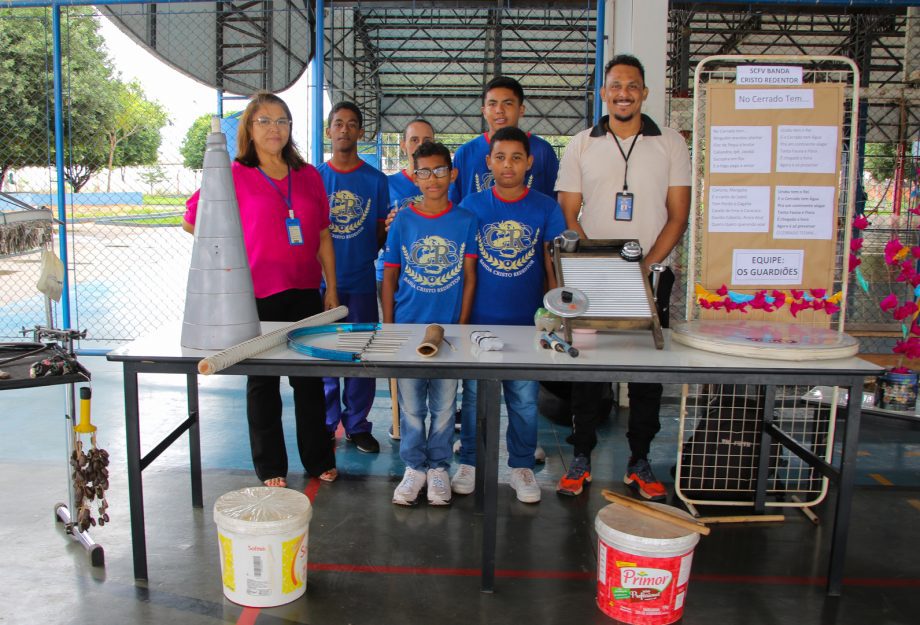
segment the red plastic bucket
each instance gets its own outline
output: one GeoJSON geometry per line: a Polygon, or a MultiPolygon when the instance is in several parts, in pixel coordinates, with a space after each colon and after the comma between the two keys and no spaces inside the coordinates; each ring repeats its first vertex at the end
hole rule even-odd
{"type": "MultiPolygon", "coordinates": [[[[699,539],[699,534],[647,516],[620,505],[612,504],[602,509],[596,517],[595,528],[598,534],[598,567],[597,606],[609,617],[631,625],[666,625],[682,618],[694,548],[699,539]]],[[[684,515],[689,521],[691,516],[672,507],[651,503],[672,513],[684,515]]]]}

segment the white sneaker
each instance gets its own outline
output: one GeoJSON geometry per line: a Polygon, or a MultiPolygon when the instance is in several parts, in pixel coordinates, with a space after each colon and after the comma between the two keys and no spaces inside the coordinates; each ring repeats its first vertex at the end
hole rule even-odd
{"type": "Polygon", "coordinates": [[[407,467],[402,480],[395,490],[393,495],[392,502],[397,505],[412,506],[417,504],[419,493],[426,483],[426,473],[422,471],[418,471],[407,467]]]}
{"type": "Polygon", "coordinates": [[[449,504],[451,499],[451,486],[449,476],[447,470],[442,467],[437,469],[429,469],[427,473],[427,496],[429,504],[439,506],[449,504]]]}
{"type": "Polygon", "coordinates": [[[473,493],[475,488],[475,478],[476,470],[475,466],[466,464],[460,464],[458,469],[454,475],[451,483],[451,487],[454,493],[462,495],[467,495],[473,493]]]}
{"type": "Polygon", "coordinates": [[[537,445],[535,449],[534,456],[536,464],[544,464],[546,460],[546,453],[542,446],[537,445]]]}
{"type": "Polygon", "coordinates": [[[510,485],[516,492],[517,499],[522,502],[527,503],[536,503],[540,501],[541,497],[541,491],[536,481],[533,471],[528,468],[513,468],[511,472],[510,485]]]}
{"type": "Polygon", "coordinates": [[[453,449],[453,454],[460,454],[462,450],[462,445],[460,439],[458,439],[454,442],[452,450],[453,449]]]}

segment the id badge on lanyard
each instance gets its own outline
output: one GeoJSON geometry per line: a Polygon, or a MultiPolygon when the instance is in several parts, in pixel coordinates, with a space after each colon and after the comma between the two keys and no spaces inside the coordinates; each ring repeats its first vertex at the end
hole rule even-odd
{"type": "Polygon", "coordinates": [[[623,191],[616,194],[614,217],[616,221],[631,221],[633,217],[633,205],[634,195],[627,191],[623,191]]]}
{"type": "Polygon", "coordinates": [[[293,246],[302,245],[304,243],[301,229],[300,220],[294,216],[293,209],[289,213],[289,218],[285,219],[285,223],[289,244],[293,246]]]}
{"type": "Polygon", "coordinates": [[[289,244],[293,246],[303,245],[304,243],[300,220],[295,216],[292,205],[292,173],[289,168],[288,175],[288,192],[286,197],[270,177],[259,167],[259,171],[270,185],[275,189],[286,205],[289,217],[285,219],[285,227],[289,244]]]}
{"type": "Polygon", "coordinates": [[[628,183],[627,179],[628,169],[628,161],[642,128],[633,139],[628,152],[624,152],[615,133],[612,133],[619,150],[624,159],[624,177],[623,190],[615,195],[614,219],[617,221],[632,221],[633,217],[634,198],[634,194],[628,191],[628,183]]]}

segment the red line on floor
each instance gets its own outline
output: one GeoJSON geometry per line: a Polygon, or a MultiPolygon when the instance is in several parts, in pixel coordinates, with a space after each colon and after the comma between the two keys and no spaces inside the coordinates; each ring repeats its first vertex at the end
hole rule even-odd
{"type": "Polygon", "coordinates": [[[260,608],[244,607],[240,616],[237,622],[237,625],[254,625],[255,621],[260,613],[260,608]]]}
{"type": "MultiPolygon", "coordinates": [[[[310,562],[307,570],[349,573],[389,574],[400,575],[437,575],[463,577],[476,577],[482,572],[477,568],[452,568],[342,564],[310,562]]],[[[749,575],[691,574],[691,580],[697,582],[706,582],[761,585],[824,586],[828,581],[822,577],[749,575]]],[[[495,575],[500,578],[537,579],[594,579],[595,571],[518,570],[507,569],[497,569],[495,575]]],[[[878,587],[902,587],[909,588],[920,587],[920,579],[872,578],[844,578],[844,585],[849,586],[878,587]]]]}
{"type": "MultiPolygon", "coordinates": [[[[318,563],[310,562],[307,570],[355,573],[363,573],[409,575],[436,575],[466,577],[480,576],[481,570],[477,568],[452,568],[370,565],[361,565],[318,563]]],[[[496,577],[544,579],[588,579],[594,577],[594,572],[571,571],[533,570],[507,570],[499,569],[495,571],[496,577]]]]}
{"type": "Polygon", "coordinates": [[[312,504],[319,489],[322,482],[321,480],[315,477],[311,477],[308,481],[307,485],[303,492],[308,498],[312,504]]]}

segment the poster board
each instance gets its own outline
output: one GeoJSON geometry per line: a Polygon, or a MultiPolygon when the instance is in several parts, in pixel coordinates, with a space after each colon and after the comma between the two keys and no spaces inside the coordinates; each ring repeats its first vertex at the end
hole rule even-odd
{"type": "MultiPolygon", "coordinates": [[[[708,104],[706,114],[702,230],[702,260],[698,282],[712,292],[725,285],[734,292],[754,294],[765,289],[831,289],[838,261],[837,240],[841,181],[840,157],[843,138],[844,84],[820,83],[774,86],[716,82],[706,85],[708,104]]],[[[793,320],[783,310],[776,320],[793,320]]]]}

